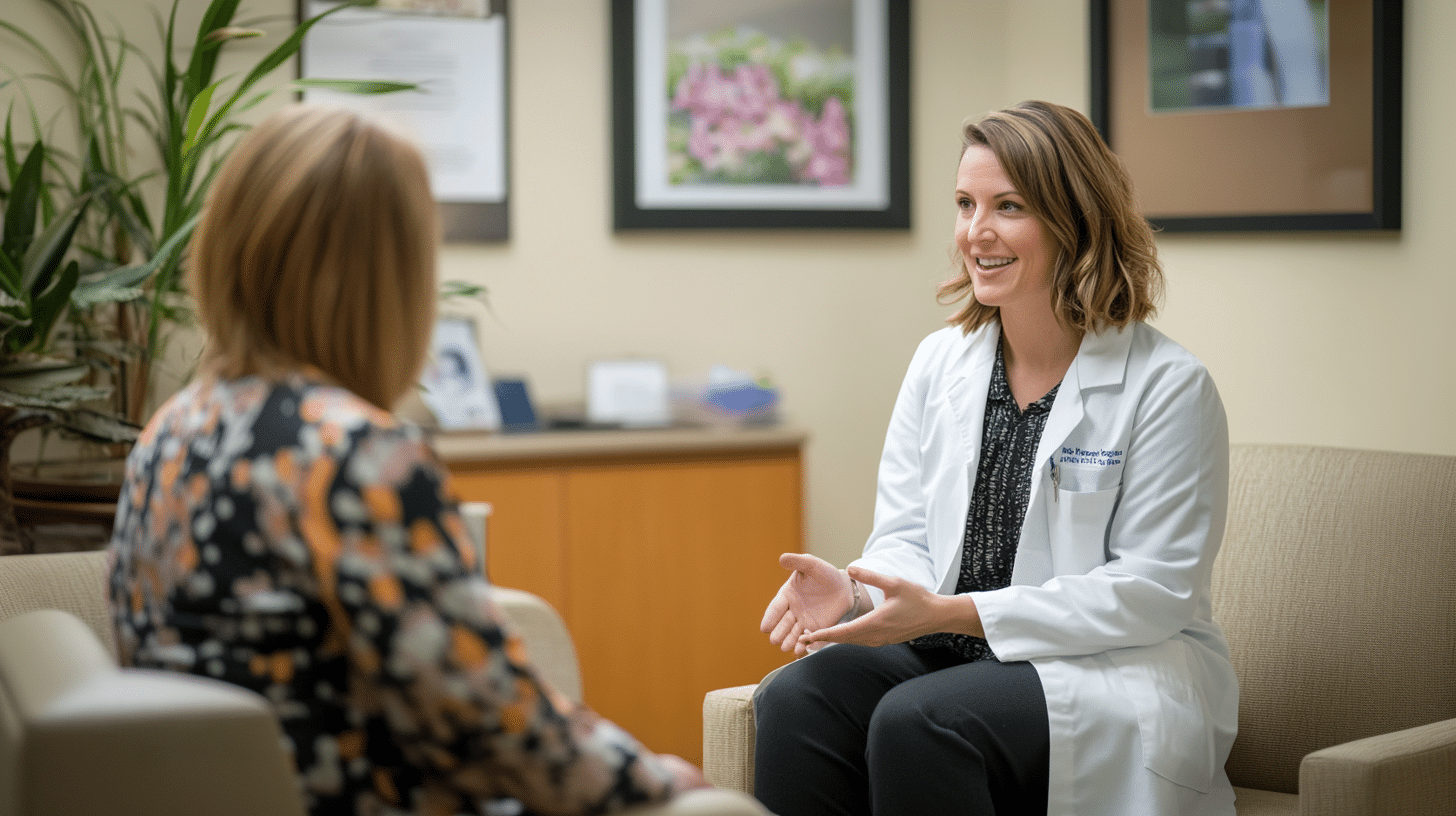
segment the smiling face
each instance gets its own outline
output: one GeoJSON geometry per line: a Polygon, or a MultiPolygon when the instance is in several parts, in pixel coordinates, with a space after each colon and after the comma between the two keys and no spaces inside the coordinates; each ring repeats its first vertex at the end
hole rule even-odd
{"type": "Polygon", "coordinates": [[[1049,232],[1035,215],[1027,209],[1025,199],[1015,188],[992,150],[984,145],[971,145],[965,151],[958,169],[955,199],[958,210],[955,239],[972,282],[974,296],[979,303],[1000,308],[1003,321],[1009,316],[1028,309],[1051,310],[1051,283],[1053,267],[1058,251],[1049,232]]]}

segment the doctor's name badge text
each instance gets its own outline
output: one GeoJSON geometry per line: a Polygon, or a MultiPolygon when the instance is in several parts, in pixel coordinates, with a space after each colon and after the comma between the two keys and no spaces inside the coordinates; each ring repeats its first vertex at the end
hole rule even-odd
{"type": "Polygon", "coordinates": [[[1058,460],[1058,464],[1108,466],[1120,464],[1124,455],[1122,450],[1088,450],[1075,447],[1067,447],[1063,446],[1058,460]]]}

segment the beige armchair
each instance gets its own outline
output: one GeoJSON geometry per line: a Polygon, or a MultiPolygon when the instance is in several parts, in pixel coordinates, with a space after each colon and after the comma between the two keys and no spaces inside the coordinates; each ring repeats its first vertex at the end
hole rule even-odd
{"type": "MultiPolygon", "coordinates": [[[[69,816],[81,813],[146,813],[150,816],[239,816],[303,814],[302,807],[271,708],[262,698],[240,688],[198,677],[116,668],[114,640],[105,598],[106,566],[104,552],[0,556],[0,816],[69,816]]],[[[574,647],[558,613],[536,596],[510,589],[496,589],[495,601],[521,632],[540,671],[566,695],[580,701],[582,686],[574,647]]],[[[683,795],[667,805],[632,810],[633,816],[762,816],[764,812],[750,797],[729,790],[700,790],[683,795]]]]}
{"type": "MultiPolygon", "coordinates": [[[[1456,457],[1293,446],[1243,445],[1231,451],[1230,521],[1214,577],[1215,615],[1225,629],[1240,682],[1240,732],[1225,768],[1237,790],[1239,816],[1451,816],[1456,813],[1456,457]]],[[[704,703],[705,774],[715,785],[751,792],[753,780],[752,685],[710,692],[704,703]]]]}
{"type": "Polygon", "coordinates": [[[303,816],[303,807],[294,774],[281,747],[281,732],[269,704],[261,697],[226,683],[172,673],[119,669],[92,630],[69,612],[43,608],[0,622],[0,816],[68,816],[81,813],[146,813],[155,816],[192,816],[201,812],[218,816],[303,816]]]}

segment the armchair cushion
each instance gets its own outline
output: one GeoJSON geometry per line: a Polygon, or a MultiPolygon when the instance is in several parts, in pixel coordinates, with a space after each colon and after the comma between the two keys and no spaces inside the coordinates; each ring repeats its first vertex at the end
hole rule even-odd
{"type": "Polygon", "coordinates": [[[1235,787],[1237,816],[1300,816],[1300,800],[1299,795],[1254,789],[1235,787]]]}
{"type": "Polygon", "coordinates": [[[1456,550],[1456,457],[1302,446],[1240,445],[1232,446],[1228,526],[1213,577],[1215,619],[1224,627],[1240,684],[1240,730],[1226,768],[1234,785],[1295,794],[1301,788],[1300,765],[1306,755],[1324,748],[1456,716],[1456,550]]]}

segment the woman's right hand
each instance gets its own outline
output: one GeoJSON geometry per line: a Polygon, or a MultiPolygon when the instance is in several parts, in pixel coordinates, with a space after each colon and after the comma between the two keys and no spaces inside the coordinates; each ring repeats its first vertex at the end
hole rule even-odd
{"type": "Polygon", "coordinates": [[[834,625],[849,611],[852,603],[852,587],[846,573],[835,568],[827,562],[812,555],[797,553],[784,553],[779,560],[780,565],[792,572],[769,605],[761,622],[761,632],[769,633],[771,643],[785,651],[805,652],[798,640],[803,633],[834,625]]]}

